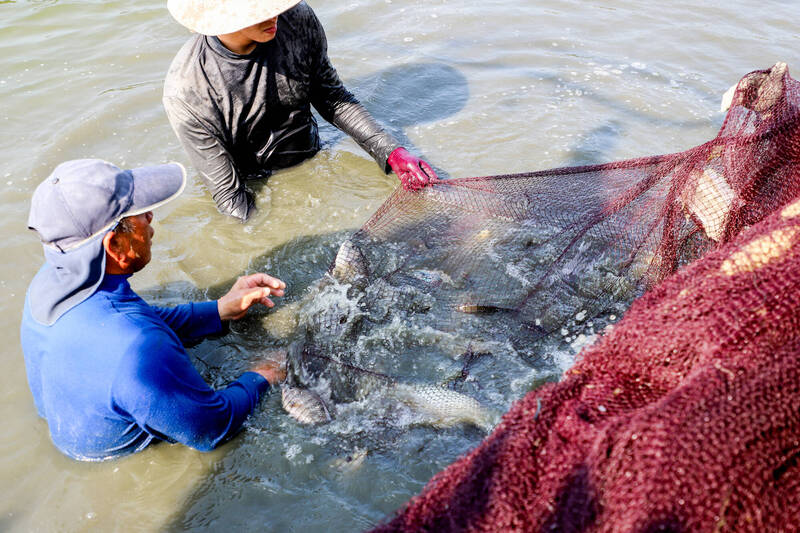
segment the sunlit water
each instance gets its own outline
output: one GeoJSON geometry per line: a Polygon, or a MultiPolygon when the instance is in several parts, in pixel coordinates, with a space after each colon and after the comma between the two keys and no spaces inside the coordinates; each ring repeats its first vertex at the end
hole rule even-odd
{"type": "MultiPolygon", "coordinates": [[[[239,437],[207,455],[179,446],[159,445],[124,460],[102,464],[79,464],[62,457],[49,442],[46,425],[36,416],[28,390],[18,338],[19,317],[26,287],[41,262],[41,247],[25,228],[29,198],[36,184],[61,160],[94,156],[127,166],[185,159],[161,109],[160,96],[165,69],[188,34],[169,17],[163,2],[83,1],[0,2],[0,169],[4,255],[0,284],[5,289],[0,414],[5,425],[0,447],[0,475],[4,488],[0,509],[0,530],[23,531],[253,529],[284,531],[354,531],[366,529],[403,504],[436,472],[480,441],[484,434],[472,426],[438,429],[409,422],[383,423],[380,411],[354,410],[327,427],[301,427],[283,413],[276,394],[267,399],[239,437]]],[[[713,138],[724,117],[718,110],[720,95],[744,74],[782,60],[797,70],[797,6],[793,1],[729,2],[714,8],[687,2],[558,2],[365,0],[348,3],[321,0],[311,3],[327,30],[331,57],[350,88],[416,152],[424,155],[444,176],[459,177],[517,172],[679,151],[713,138]]],[[[353,142],[331,127],[321,128],[326,150],[302,165],[276,174],[256,192],[260,212],[245,226],[220,217],[194,173],[184,196],[157,212],[153,263],[133,279],[134,286],[151,301],[166,304],[218,295],[238,274],[264,268],[290,282],[289,302],[324,271],[345,231],[359,227],[396,186],[353,142]]],[[[191,349],[200,369],[214,385],[221,385],[261,355],[273,337],[266,333],[264,312],[235,324],[232,335],[191,349]]],[[[509,384],[498,403],[508,402],[569,364],[579,343],[554,351],[546,368],[500,367],[494,375],[509,384]]],[[[426,377],[436,381],[453,368],[433,368],[426,377]]]]}

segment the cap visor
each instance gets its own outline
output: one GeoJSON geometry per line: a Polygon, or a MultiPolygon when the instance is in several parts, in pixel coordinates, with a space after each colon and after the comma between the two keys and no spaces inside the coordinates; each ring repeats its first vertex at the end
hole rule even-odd
{"type": "Polygon", "coordinates": [[[125,212],[124,216],[133,216],[156,209],[180,195],[186,186],[186,170],[180,163],[170,163],[169,164],[141,167],[130,170],[134,182],[133,201],[131,207],[125,212]]]}

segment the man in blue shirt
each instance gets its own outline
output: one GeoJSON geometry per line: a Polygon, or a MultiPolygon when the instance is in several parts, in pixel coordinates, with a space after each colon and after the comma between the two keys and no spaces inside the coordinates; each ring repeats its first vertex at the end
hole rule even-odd
{"type": "Polygon", "coordinates": [[[98,461],[133,453],[158,440],[180,442],[202,451],[211,450],[234,435],[273,383],[282,381],[286,375],[281,361],[263,361],[219,392],[210,388],[192,366],[182,342],[224,332],[224,322],[241,318],[252,304],[274,305],[269,296],[283,296],[285,283],[263,273],[240,277],[229,292],[217,301],[185,304],[170,309],[147,305],[131,288],[127,278],[147,265],[151,258],[152,210],[181,194],[186,182],[184,167],[174,164],[124,170],[100,160],[77,160],[60,164],[34,192],[28,224],[42,240],[46,262],[28,287],[21,328],[21,338],[29,383],[38,413],[47,420],[52,440],[63,453],[77,460],[98,461]]]}

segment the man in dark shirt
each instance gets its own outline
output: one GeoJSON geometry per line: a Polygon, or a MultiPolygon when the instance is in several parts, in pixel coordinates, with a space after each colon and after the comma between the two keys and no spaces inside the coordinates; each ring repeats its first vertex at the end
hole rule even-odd
{"type": "Polygon", "coordinates": [[[28,224],[43,242],[45,263],[30,284],[26,297],[21,327],[21,341],[29,384],[38,413],[47,420],[53,443],[65,454],[77,460],[98,461],[133,453],[158,440],[176,441],[200,450],[211,450],[234,435],[272,385],[284,379],[286,373],[279,361],[263,361],[219,391],[210,388],[194,368],[182,344],[224,331],[224,322],[241,318],[252,304],[273,305],[270,296],[282,296],[286,284],[261,272],[239,278],[231,290],[217,301],[190,303],[167,309],[148,305],[131,289],[127,278],[147,265],[151,258],[152,210],[181,193],[185,183],[184,169],[178,164],[124,170],[103,161],[90,159],[64,162],[34,192],[28,224]]]}
{"type": "Polygon", "coordinates": [[[178,22],[197,33],[183,46],[174,59],[166,76],[163,102],[171,124],[194,166],[204,179],[219,210],[244,222],[254,208],[252,197],[244,183],[246,179],[268,176],[272,170],[294,165],[314,155],[320,148],[318,127],[311,111],[312,104],[323,118],[349,135],[372,156],[385,172],[394,171],[407,189],[421,188],[437,177],[429,165],[413,156],[385,131],[344,86],[328,57],[326,35],[317,17],[308,5],[297,0],[168,0],[169,10],[178,22]]]}

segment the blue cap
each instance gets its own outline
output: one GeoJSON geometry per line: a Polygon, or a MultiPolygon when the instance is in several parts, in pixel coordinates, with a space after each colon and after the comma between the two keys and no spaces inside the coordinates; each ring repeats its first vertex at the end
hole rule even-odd
{"type": "Polygon", "coordinates": [[[185,168],[176,163],[125,170],[102,160],[84,159],[61,163],[36,189],[32,198],[28,227],[37,233],[44,247],[46,262],[30,285],[28,295],[32,316],[41,323],[51,325],[64,313],[93,294],[102,281],[105,271],[105,253],[102,243],[102,237],[123,218],[147,212],[177,197],[184,189],[186,182],[185,168]]]}
{"type": "Polygon", "coordinates": [[[43,244],[53,247],[62,252],[75,248],[99,235],[104,234],[124,217],[137,215],[151,210],[169,201],[181,193],[186,183],[185,171],[181,165],[176,163],[125,170],[105,161],[94,159],[83,159],[65,162],[57,166],[50,176],[37,187],[32,198],[28,227],[37,232],[43,244]]]}

